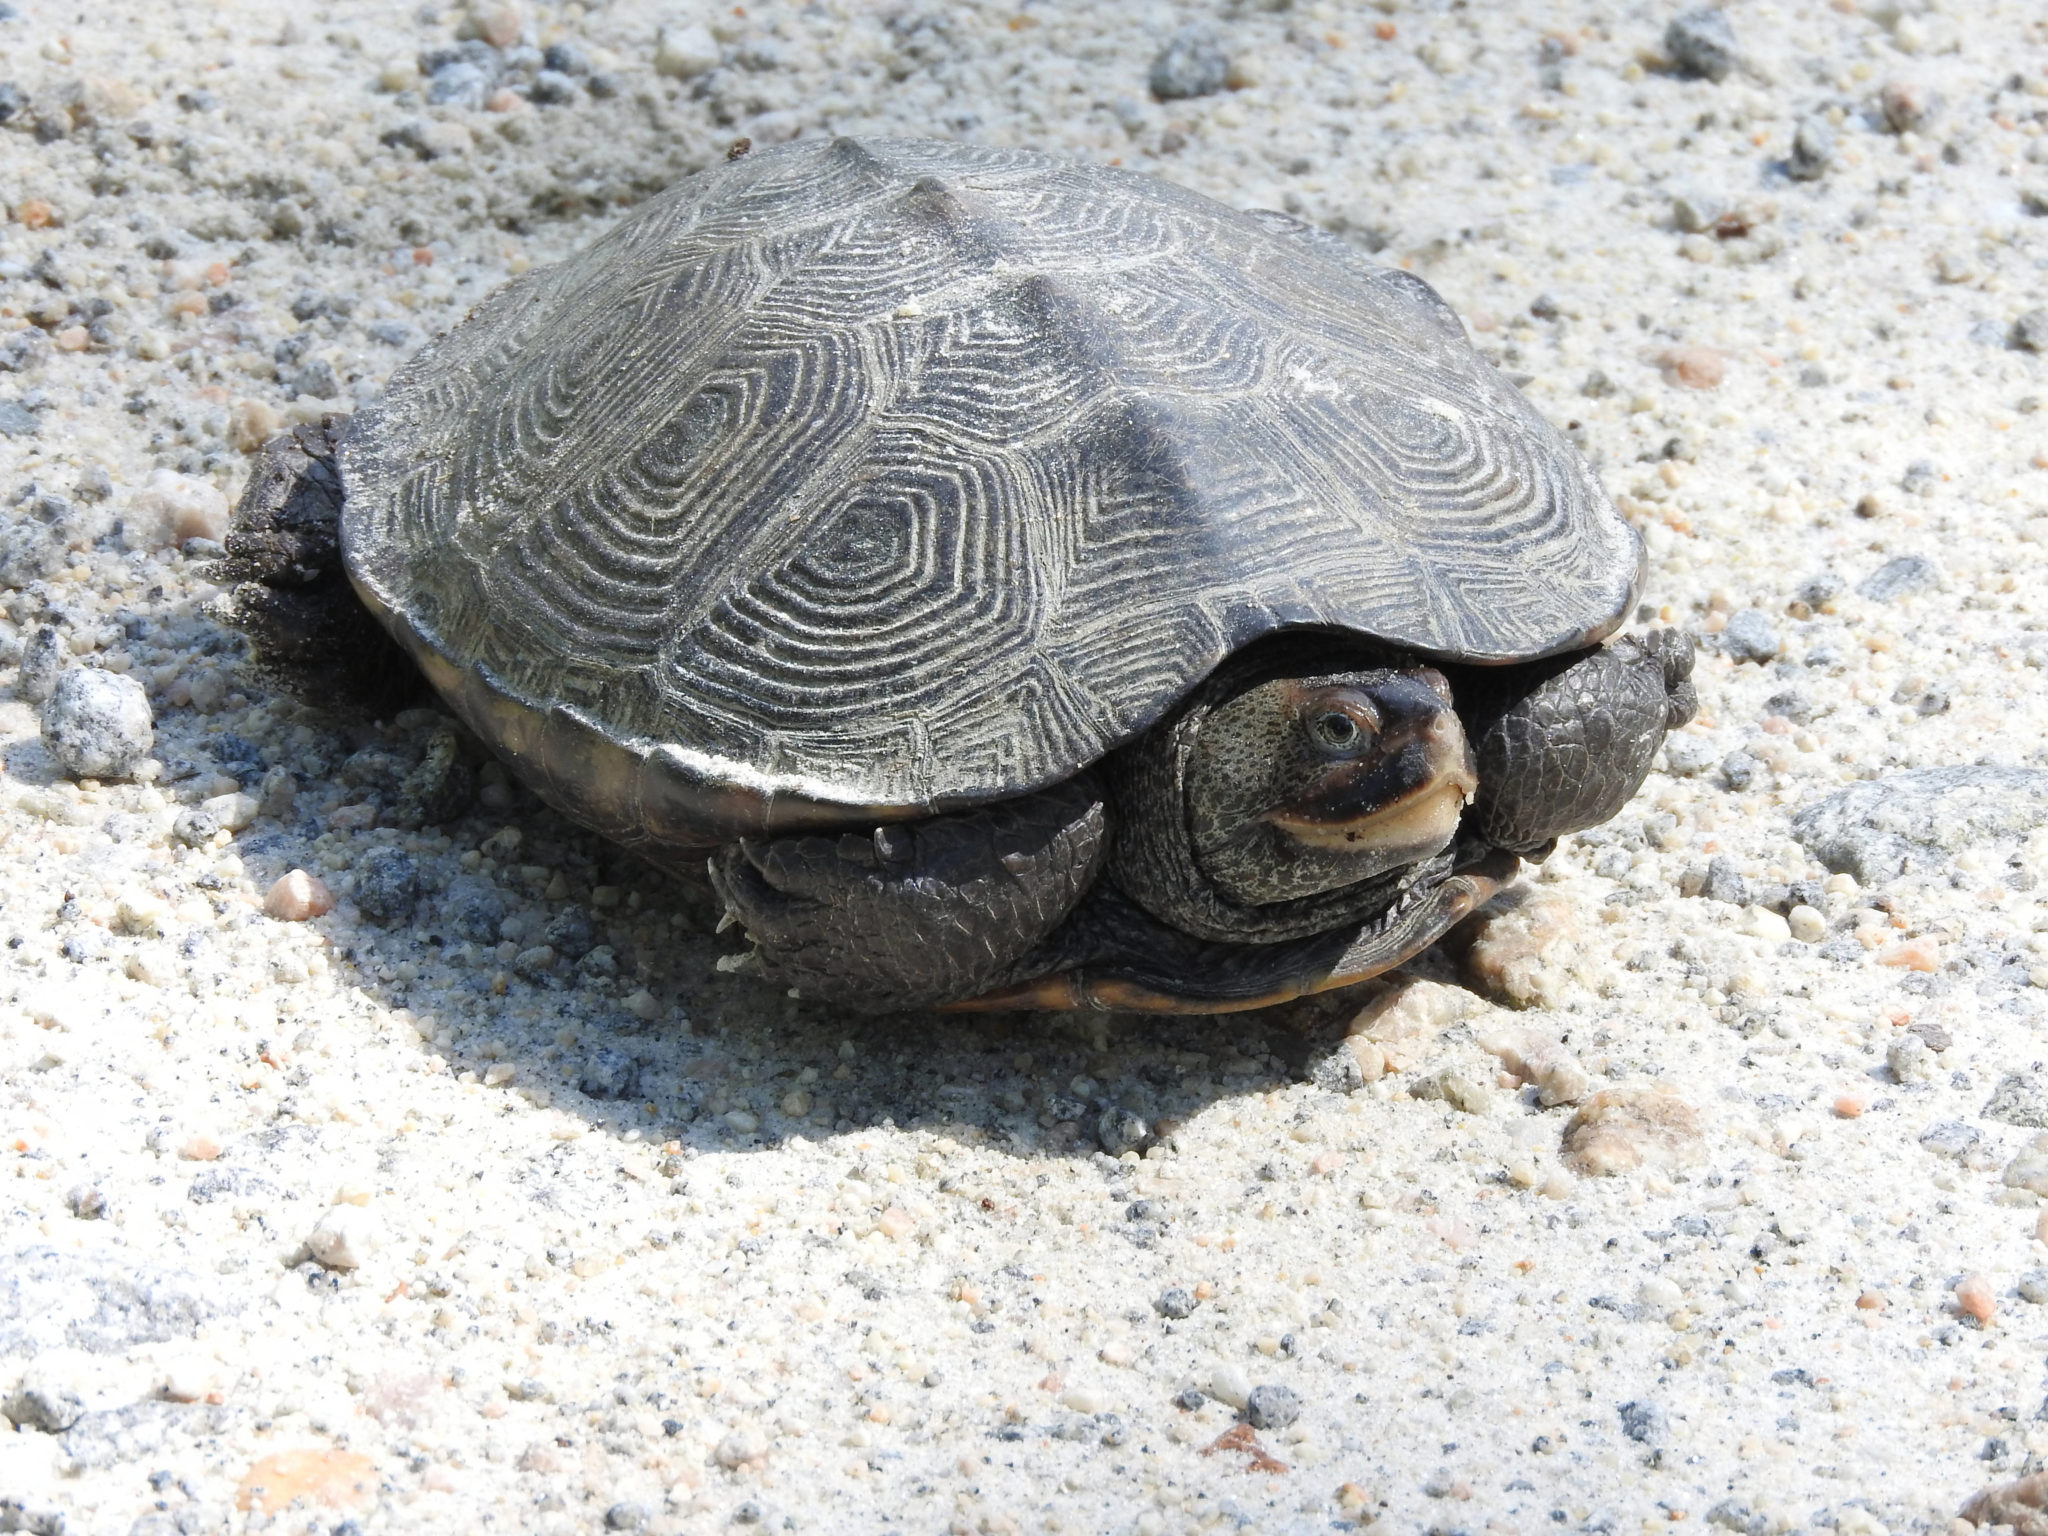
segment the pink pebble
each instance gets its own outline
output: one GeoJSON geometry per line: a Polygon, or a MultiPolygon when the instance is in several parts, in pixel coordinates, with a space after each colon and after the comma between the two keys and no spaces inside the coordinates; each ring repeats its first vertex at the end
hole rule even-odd
{"type": "Polygon", "coordinates": [[[264,906],[266,915],[282,921],[302,921],[325,914],[334,908],[334,898],[325,883],[302,870],[294,869],[275,882],[266,895],[264,906]]]}
{"type": "Polygon", "coordinates": [[[1990,1323],[1996,1312],[1995,1296],[1988,1281],[1982,1275],[1971,1275],[1958,1282],[1955,1288],[1956,1304],[1959,1312],[1974,1319],[1981,1325],[1990,1323]]]}

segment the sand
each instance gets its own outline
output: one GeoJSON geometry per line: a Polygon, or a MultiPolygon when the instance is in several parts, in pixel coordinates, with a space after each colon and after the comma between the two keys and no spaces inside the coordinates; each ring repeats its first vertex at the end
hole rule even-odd
{"type": "Polygon", "coordinates": [[[2048,28],[2027,5],[1734,5],[1736,64],[1718,80],[1684,70],[1659,6],[609,4],[488,7],[0,5],[0,583],[0,1085],[0,1529],[82,1532],[710,1529],[1031,1531],[1946,1530],[1971,1498],[2045,1464],[2048,912],[2042,555],[2047,509],[2048,165],[2048,28]],[[1386,987],[1234,1019],[851,1017],[724,972],[703,891],[658,878],[488,774],[474,810],[439,828],[382,825],[434,719],[358,720],[274,690],[211,613],[210,547],[265,435],[375,397],[396,364],[513,274],[580,248],[635,202],[749,139],[889,131],[1036,146],[1146,169],[1243,207],[1282,207],[1430,280],[1484,348],[1588,454],[1650,551],[1642,620],[1699,632],[1701,713],[1612,825],[1567,841],[1505,908],[1386,987]],[[134,778],[75,783],[44,748],[34,694],[80,666],[125,673],[147,692],[156,735],[134,778]],[[1113,1158],[1097,1142],[1105,1110],[1142,1116],[1150,1139],[1113,1158]],[[1183,43],[1162,81],[1224,88],[1159,101],[1152,65],[1185,23],[1212,36],[1183,43]]]}

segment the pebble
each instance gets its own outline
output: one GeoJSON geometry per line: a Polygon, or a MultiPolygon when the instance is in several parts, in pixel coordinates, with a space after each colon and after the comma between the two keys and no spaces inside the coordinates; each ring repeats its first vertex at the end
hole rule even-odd
{"type": "Polygon", "coordinates": [[[605,1515],[605,1526],[613,1530],[635,1532],[641,1530],[647,1522],[648,1513],[644,1506],[630,1502],[620,1502],[608,1508],[605,1515]]]}
{"type": "Polygon", "coordinates": [[[38,1365],[31,1368],[18,1385],[0,1404],[0,1410],[17,1425],[51,1434],[61,1433],[76,1424],[86,1411],[86,1404],[77,1386],[55,1370],[38,1365]]]}
{"type": "Polygon", "coordinates": [[[2006,1187],[2024,1189],[2041,1196],[2048,1197],[2048,1137],[2036,1137],[2034,1141],[2013,1158],[2004,1171],[2003,1182],[2006,1187]]]}
{"type": "Polygon", "coordinates": [[[1618,1415],[1622,1432],[1627,1438],[1652,1447],[1666,1444],[1669,1438],[1670,1428],[1667,1415],[1660,1405],[1651,1400],[1637,1400],[1619,1404],[1618,1415]]]}
{"type": "Polygon", "coordinates": [[[1885,83],[1880,90],[1879,101],[1881,114],[1887,129],[1896,134],[1919,130],[1926,125],[1935,108],[1935,99],[1929,91],[1918,82],[1894,79],[1885,83]]]}
{"type": "Polygon", "coordinates": [[[766,1457],[768,1448],[766,1440],[759,1431],[751,1428],[740,1428],[730,1432],[719,1442],[714,1452],[714,1458],[721,1467],[733,1470],[761,1461],[766,1457]]]}
{"type": "Polygon", "coordinates": [[[2022,1275],[2017,1283],[2017,1290],[2022,1299],[2034,1304],[2048,1303],[2048,1271],[2034,1270],[2022,1275]]]}
{"type": "Polygon", "coordinates": [[[1754,607],[1738,610],[1729,617],[1720,637],[1723,650],[1732,660],[1765,663],[1774,659],[1782,648],[1768,616],[1754,607]]]}
{"type": "Polygon", "coordinates": [[[119,779],[128,777],[147,759],[154,743],[154,720],[143,684],[129,675],[77,667],[61,675],[41,711],[42,743],[66,774],[73,778],[119,779]]]}
{"type": "Polygon", "coordinates": [[[2048,1510],[2048,1473],[2033,1473],[2015,1480],[1984,1489],[1973,1496],[1962,1506],[1958,1522],[1950,1526],[1948,1536],[1955,1536],[1958,1525],[1967,1530],[2008,1530],[2033,1536],[2044,1528],[2043,1516],[2048,1510]]]}
{"type": "Polygon", "coordinates": [[[1174,1286],[1162,1291],[1153,1303],[1154,1311],[1168,1320],[1183,1320],[1192,1315],[1198,1304],[1192,1293],[1183,1287],[1174,1286]]]}
{"type": "Polygon", "coordinates": [[[653,63],[658,74],[678,79],[690,79],[716,68],[722,58],[719,45],[708,29],[701,25],[664,27],[659,33],[653,63]]]}
{"type": "Polygon", "coordinates": [[[1796,812],[1791,821],[1792,837],[1828,870],[1852,875],[1862,888],[1878,888],[1908,873],[1944,869],[1968,847],[2000,859],[2011,856],[2039,827],[2048,826],[2048,771],[1981,765],[1960,765],[1892,773],[1851,786],[1796,812]]]}
{"type": "Polygon", "coordinates": [[[1787,162],[1787,172],[1795,180],[1811,181],[1821,179],[1833,165],[1837,150],[1836,136],[1831,126],[1822,118],[1808,117],[1799,122],[1787,162]]]}
{"type": "Polygon", "coordinates": [[[1857,590],[1860,595],[1878,602],[1890,602],[1928,590],[1936,586],[1940,578],[1940,571],[1933,561],[1919,555],[1902,555],[1887,562],[1860,583],[1857,590]]]}
{"type": "Polygon", "coordinates": [[[269,889],[264,899],[264,911],[267,916],[280,921],[299,922],[323,915],[333,910],[334,898],[324,882],[301,869],[294,869],[278,879],[269,889]]]}
{"type": "Polygon", "coordinates": [[[1682,13],[1667,24],[1663,47],[1674,63],[1687,72],[1719,83],[1739,66],[1740,55],[1732,27],[1724,11],[1713,7],[1701,7],[1682,13]]]}
{"type": "Polygon", "coordinates": [[[2048,1129],[2048,1085],[2031,1072],[2008,1073],[2000,1080],[1982,1111],[1985,1118],[2032,1129],[2048,1129]]]}
{"type": "Polygon", "coordinates": [[[55,626],[46,624],[37,627],[26,644],[20,661],[16,687],[17,697],[26,703],[41,704],[49,699],[56,686],[68,648],[55,626]]]}
{"type": "Polygon", "coordinates": [[[222,829],[220,822],[211,812],[199,807],[189,807],[179,811],[174,817],[171,830],[174,839],[192,848],[210,846],[222,829]]]}
{"type": "Polygon", "coordinates": [[[1823,914],[1812,906],[1800,904],[1792,907],[1786,918],[1787,927],[1790,937],[1802,943],[1815,944],[1822,942],[1828,934],[1827,921],[1823,914]]]}
{"type": "Polygon", "coordinates": [[[362,1266],[377,1249],[381,1235],[375,1217],[363,1207],[351,1204],[339,1204],[329,1208],[305,1240],[306,1254],[315,1262],[332,1271],[352,1271],[362,1266]]]}
{"type": "Polygon", "coordinates": [[[1788,919],[1766,907],[1752,904],[1744,909],[1740,927],[1741,933],[1773,943],[1782,943],[1791,940],[1792,932],[1788,919]]]}
{"type": "Polygon", "coordinates": [[[1301,1415],[1301,1404],[1297,1394],[1286,1385],[1262,1384],[1250,1389],[1242,1406],[1246,1419],[1257,1430],[1277,1430],[1291,1424],[1301,1415]]]}
{"type": "Polygon", "coordinates": [[[1520,899],[1498,902],[1472,920],[1475,937],[1465,957],[1464,970],[1475,985],[1490,996],[1513,1007],[1551,1006],[1562,999],[1579,952],[1580,924],[1572,902],[1557,895],[1524,893],[1520,899]]]}
{"type": "Polygon", "coordinates": [[[1716,388],[1724,381],[1726,373],[1726,356],[1718,350],[1703,346],[1690,345],[1665,348],[1656,355],[1656,363],[1669,380],[1690,389],[1707,390],[1716,388]]]}
{"type": "Polygon", "coordinates": [[[228,530],[230,511],[226,496],[210,481],[169,470],[158,470],[133,504],[135,516],[124,520],[123,537],[131,548],[175,548],[194,538],[222,541],[228,530]]]}
{"type": "Polygon", "coordinates": [[[1887,1048],[1887,1067],[1895,1081],[1903,1085],[1932,1081],[1938,1073],[1939,1063],[1923,1038],[1916,1034],[1906,1033],[1894,1039],[1887,1048]]]}
{"type": "Polygon", "coordinates": [[[1104,1152],[1114,1157],[1128,1151],[1141,1151],[1151,1143],[1151,1129],[1143,1118],[1127,1108],[1111,1104],[1100,1113],[1096,1126],[1098,1140],[1104,1152]]]}
{"type": "Polygon", "coordinates": [[[419,898],[421,881],[419,863],[410,855],[396,848],[378,847],[371,850],[358,862],[351,885],[351,895],[357,907],[369,917],[387,920],[403,918],[411,913],[419,898]]]}
{"type": "Polygon", "coordinates": [[[1563,1139],[1563,1157],[1574,1170],[1591,1175],[1610,1176],[1644,1166],[1677,1167],[1697,1162],[1702,1154],[1700,1122],[1696,1113],[1680,1096],[1665,1088],[1603,1090],[1580,1107],[1567,1125],[1563,1139]]]}
{"type": "Polygon", "coordinates": [[[1212,1370],[1206,1388],[1208,1395],[1230,1407],[1241,1411],[1246,1407],[1253,1389],[1248,1377],[1242,1368],[1234,1363],[1225,1361],[1218,1364],[1212,1370]]]}
{"type": "MultiPolygon", "coordinates": [[[[1460,989],[1418,978],[1402,978],[1370,1000],[1348,1021],[1347,1038],[1372,1044],[1381,1053],[1377,1071],[1368,1074],[1367,1081],[1374,1080],[1385,1070],[1402,1071],[1417,1065],[1443,1030],[1472,1012],[1474,1000],[1460,989]]],[[[1367,1064],[1360,1058],[1362,1072],[1367,1064]]]]}
{"type": "Polygon", "coordinates": [[[2048,353],[2048,308],[2039,308],[2022,313],[2014,322],[2011,335],[2011,345],[2017,349],[2035,353],[2048,353]]]}
{"type": "Polygon", "coordinates": [[[1959,1281],[1954,1291],[1957,1310],[1963,1315],[1976,1321],[1980,1326],[1990,1324],[1996,1313],[1996,1301],[1991,1285],[1982,1275],[1973,1274],[1959,1281]]]}
{"type": "Polygon", "coordinates": [[[1163,101],[1198,97],[1222,91],[1230,80],[1230,60],[1217,35],[1206,27],[1194,25],[1178,30],[1156,56],[1150,66],[1149,83],[1153,96],[1163,101]]]}

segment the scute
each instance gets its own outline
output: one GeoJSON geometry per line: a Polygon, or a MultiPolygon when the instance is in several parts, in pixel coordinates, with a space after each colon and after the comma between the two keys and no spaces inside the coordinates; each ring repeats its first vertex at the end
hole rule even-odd
{"type": "Polygon", "coordinates": [[[1640,545],[1569,446],[1468,344],[1428,288],[1274,216],[1240,214],[1152,177],[1019,152],[908,140],[788,144],[706,172],[651,201],[576,258],[513,283],[400,373],[343,444],[344,546],[355,585],[481,730],[547,756],[543,778],[572,815],[667,843],[712,844],[739,832],[898,816],[997,799],[1062,780],[1156,720],[1230,652],[1285,626],[1333,626],[1448,659],[1496,663],[1553,654],[1603,636],[1626,614],[1639,578],[1640,545]]]}

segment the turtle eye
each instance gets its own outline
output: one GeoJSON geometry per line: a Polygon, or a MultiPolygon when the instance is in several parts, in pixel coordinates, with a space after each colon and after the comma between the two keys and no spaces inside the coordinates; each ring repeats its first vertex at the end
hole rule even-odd
{"type": "Polygon", "coordinates": [[[1353,749],[1360,743],[1365,734],[1358,721],[1352,715],[1340,710],[1327,710],[1312,716],[1309,729],[1319,744],[1329,749],[1342,752],[1353,749]]]}

